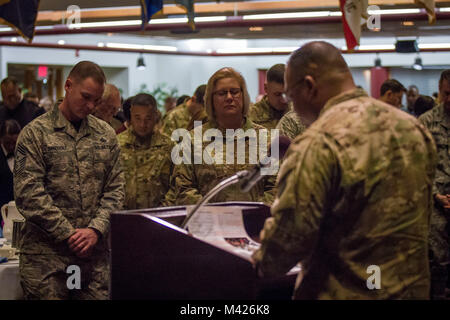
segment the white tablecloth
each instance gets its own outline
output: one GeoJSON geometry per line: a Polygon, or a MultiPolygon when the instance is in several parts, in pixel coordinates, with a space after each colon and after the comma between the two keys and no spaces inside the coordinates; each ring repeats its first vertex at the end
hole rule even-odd
{"type": "Polygon", "coordinates": [[[20,285],[19,276],[19,260],[12,260],[5,263],[0,263],[0,300],[15,300],[22,299],[23,293],[20,285]]]}

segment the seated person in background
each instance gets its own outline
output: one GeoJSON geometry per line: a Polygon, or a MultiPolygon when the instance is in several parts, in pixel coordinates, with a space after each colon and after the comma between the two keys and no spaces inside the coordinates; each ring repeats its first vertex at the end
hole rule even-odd
{"type": "Polygon", "coordinates": [[[435,106],[435,102],[433,98],[429,96],[424,95],[420,95],[415,101],[413,108],[414,112],[413,110],[415,116],[418,117],[429,110],[430,110],[435,106]]]}
{"type": "Polygon", "coordinates": [[[45,110],[34,103],[22,98],[21,89],[17,80],[11,77],[9,77],[2,80],[1,85],[1,92],[3,101],[0,107],[0,122],[4,121],[8,119],[15,119],[20,125],[22,129],[25,126],[34,119],[39,116],[46,112],[45,110]]]}
{"type": "Polygon", "coordinates": [[[419,91],[418,87],[414,85],[410,85],[408,88],[408,91],[406,92],[407,102],[407,106],[402,108],[402,110],[412,115],[417,117],[417,116],[414,112],[414,105],[419,96],[419,91]]]}
{"type": "Polygon", "coordinates": [[[261,100],[250,107],[249,116],[250,120],[254,123],[265,127],[268,129],[274,129],[283,116],[290,108],[287,100],[284,94],[284,82],[285,64],[276,64],[267,71],[266,80],[264,85],[265,95],[261,100]]]}
{"type": "Polygon", "coordinates": [[[117,129],[116,130],[116,134],[119,134],[128,129],[130,125],[130,110],[132,99],[135,97],[129,97],[123,102],[122,107],[123,113],[125,120],[122,124],[122,126],[117,129]]]}
{"type": "Polygon", "coordinates": [[[164,122],[166,117],[175,109],[176,105],[176,101],[175,97],[169,96],[164,100],[164,108],[165,112],[163,118],[162,117],[162,122],[164,122]]]}
{"type": "MultiPolygon", "coordinates": [[[[183,160],[175,165],[174,172],[170,182],[174,189],[176,204],[181,205],[194,204],[220,182],[242,170],[250,169],[254,166],[249,159],[257,154],[256,148],[260,148],[262,143],[269,143],[271,134],[263,127],[252,123],[247,116],[250,102],[245,81],[241,74],[229,67],[217,70],[208,81],[205,96],[205,105],[209,121],[191,131],[187,137],[183,136],[177,148],[184,144],[189,151],[188,156],[183,153],[183,160]],[[259,134],[267,132],[267,141],[259,140],[259,134]],[[201,139],[200,150],[195,147],[195,139],[201,139]],[[255,132],[258,139],[252,139],[247,134],[255,132]],[[242,135],[236,134],[235,130],[241,131],[242,135]],[[196,132],[201,133],[200,137],[196,136],[196,132]],[[204,138],[209,134],[209,138],[204,138]]],[[[270,204],[273,199],[273,184],[268,177],[273,177],[268,175],[261,180],[247,193],[242,193],[238,183],[223,190],[210,200],[211,202],[234,201],[262,201],[270,204]]],[[[172,154],[179,154],[177,151],[172,154]]]]}
{"type": "Polygon", "coordinates": [[[39,103],[39,106],[45,110],[45,112],[46,112],[50,111],[54,104],[53,100],[48,96],[45,96],[47,97],[42,98],[39,103]]]}
{"type": "Polygon", "coordinates": [[[203,121],[205,116],[205,112],[201,112],[204,108],[204,97],[206,85],[198,86],[193,95],[182,104],[177,106],[173,111],[168,114],[164,120],[162,128],[162,132],[170,137],[171,137],[173,130],[180,128],[187,129],[193,118],[197,121],[203,121]]]}
{"type": "Polygon", "coordinates": [[[160,114],[157,108],[157,103],[154,97],[148,94],[138,94],[133,99],[131,103],[130,114],[131,118],[130,122],[131,126],[128,129],[117,136],[121,151],[122,166],[125,176],[125,201],[124,205],[125,209],[136,209],[149,208],[161,206],[163,199],[169,188],[169,183],[173,165],[170,157],[173,144],[170,138],[160,133],[155,127],[160,118],[160,114]]]}
{"type": "Polygon", "coordinates": [[[279,136],[286,136],[292,140],[297,136],[301,134],[306,130],[307,126],[300,118],[300,116],[293,110],[288,112],[281,118],[276,127],[279,131],[279,136]]]}
{"type": "Polygon", "coordinates": [[[101,102],[95,107],[93,114],[98,118],[103,120],[109,124],[114,128],[114,130],[118,129],[122,124],[113,126],[113,118],[116,114],[120,108],[121,104],[121,99],[120,92],[116,86],[108,83],[105,86],[104,92],[102,96],[101,102]]]}
{"type": "Polygon", "coordinates": [[[32,92],[28,92],[24,94],[24,99],[30,102],[32,102],[37,105],[39,105],[39,99],[37,95],[38,94],[36,94],[32,92]]]}
{"type": "MultiPolygon", "coordinates": [[[[12,119],[10,119],[0,123],[0,146],[1,144],[0,153],[0,207],[9,202],[14,200],[13,181],[14,157],[14,152],[18,136],[20,132],[21,128],[18,122],[12,119]]],[[[2,219],[0,215],[0,230],[2,226],[2,219]]]]}
{"type": "Polygon", "coordinates": [[[397,108],[401,108],[401,106],[403,95],[406,90],[404,86],[401,83],[394,79],[387,79],[382,85],[380,89],[380,96],[379,100],[380,100],[397,108]]]}
{"type": "Polygon", "coordinates": [[[178,97],[176,101],[176,106],[178,106],[182,104],[188,99],[190,98],[189,95],[183,95],[179,97],[178,97]]]}

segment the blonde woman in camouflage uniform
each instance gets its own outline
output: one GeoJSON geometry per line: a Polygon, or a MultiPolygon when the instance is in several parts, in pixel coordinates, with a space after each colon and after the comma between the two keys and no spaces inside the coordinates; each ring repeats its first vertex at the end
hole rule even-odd
{"type": "MultiPolygon", "coordinates": [[[[185,162],[175,166],[172,181],[177,204],[181,205],[194,204],[203,196],[220,182],[239,171],[251,168],[255,165],[249,163],[249,139],[245,139],[245,164],[238,164],[237,157],[238,152],[234,153],[234,163],[226,163],[225,158],[227,151],[225,138],[227,129],[241,129],[245,130],[253,129],[258,133],[265,128],[255,124],[248,119],[249,97],[245,81],[241,74],[231,68],[223,68],[214,73],[208,82],[205,95],[205,105],[209,121],[201,126],[202,133],[209,129],[219,130],[223,136],[223,164],[212,163],[208,165],[204,160],[199,164],[195,164],[194,157],[195,150],[192,150],[190,164],[185,162]]],[[[274,185],[265,178],[258,183],[250,192],[246,193],[241,192],[238,185],[233,185],[222,191],[213,198],[210,202],[235,201],[259,201],[270,203],[274,197],[271,193],[274,185]]],[[[201,153],[212,142],[203,141],[201,153]]],[[[191,139],[194,140],[194,132],[191,130],[191,139]]],[[[233,143],[240,139],[235,137],[233,143]]]]}

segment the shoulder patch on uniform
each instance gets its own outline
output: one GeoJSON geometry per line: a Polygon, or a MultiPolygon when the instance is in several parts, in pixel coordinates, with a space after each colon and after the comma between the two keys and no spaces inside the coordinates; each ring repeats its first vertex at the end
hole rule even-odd
{"type": "Polygon", "coordinates": [[[15,162],[16,160],[15,167],[16,165],[15,172],[16,176],[20,176],[23,175],[25,167],[26,159],[26,150],[25,146],[21,143],[20,142],[17,146],[16,151],[16,155],[15,162]]]}

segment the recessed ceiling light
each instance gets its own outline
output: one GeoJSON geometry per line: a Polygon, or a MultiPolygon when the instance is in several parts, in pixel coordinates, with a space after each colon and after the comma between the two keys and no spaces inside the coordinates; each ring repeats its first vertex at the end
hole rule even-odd
{"type": "Polygon", "coordinates": [[[254,32],[258,32],[263,31],[263,27],[254,26],[256,27],[251,27],[250,26],[249,31],[254,32]]]}
{"type": "Polygon", "coordinates": [[[58,42],[58,45],[64,45],[65,43],[65,41],[63,40],[58,40],[57,44],[58,42]]]}

